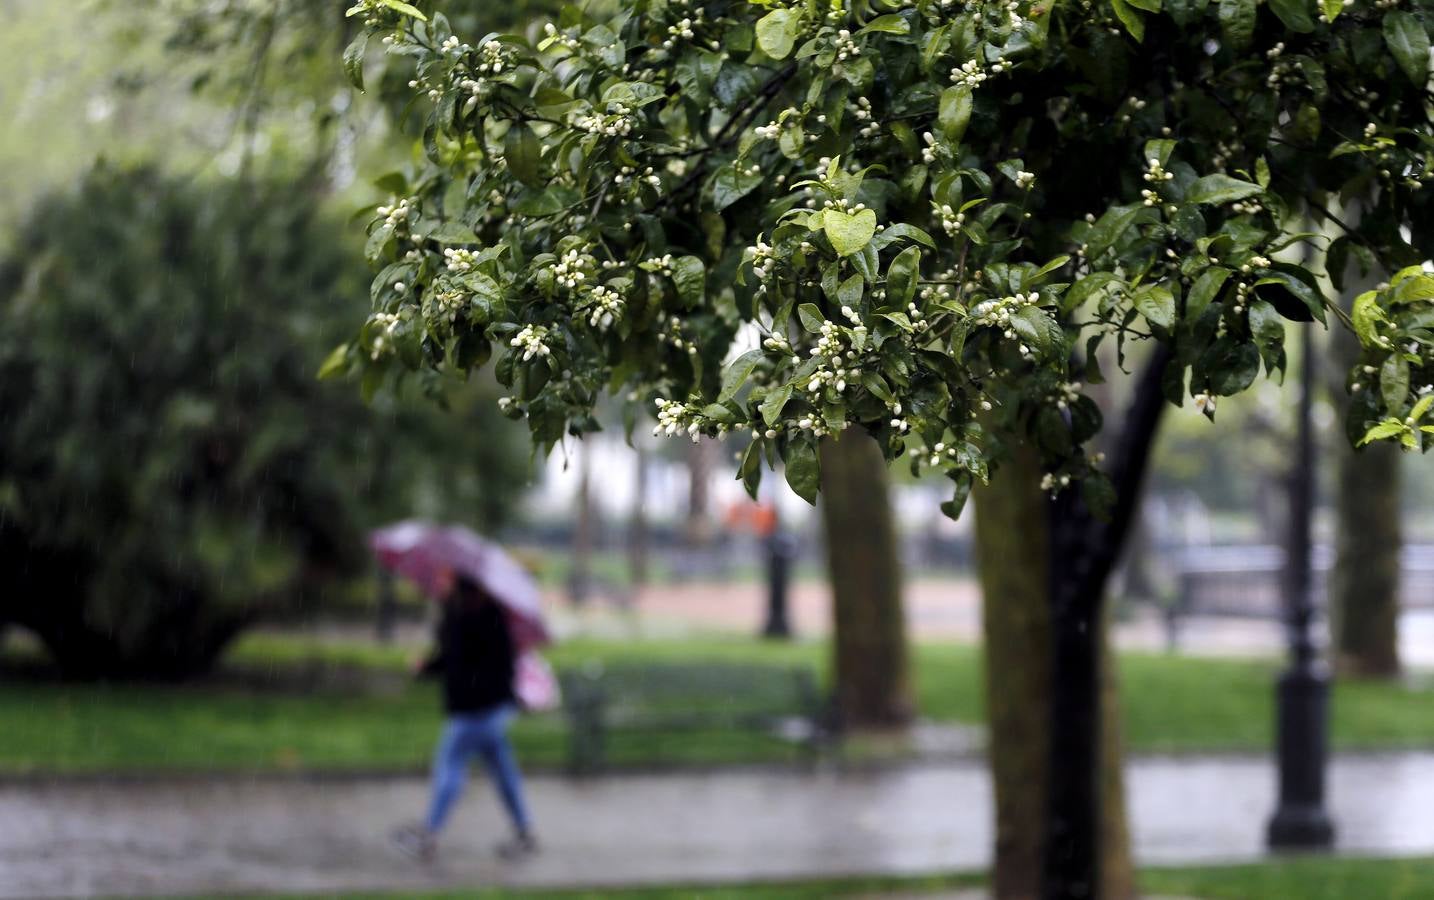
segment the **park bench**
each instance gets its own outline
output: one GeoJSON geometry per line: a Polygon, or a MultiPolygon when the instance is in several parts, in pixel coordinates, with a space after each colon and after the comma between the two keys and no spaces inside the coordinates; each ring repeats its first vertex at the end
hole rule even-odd
{"type": "MultiPolygon", "coordinates": [[[[1174,602],[1164,608],[1167,647],[1176,649],[1183,624],[1191,618],[1230,618],[1280,621],[1285,615],[1283,591],[1284,553],[1281,547],[1262,545],[1185,548],[1175,560],[1177,591],[1174,602]]],[[[1401,609],[1434,609],[1434,546],[1412,545],[1404,547],[1401,556],[1401,609]]],[[[1327,604],[1327,584],[1334,554],[1329,546],[1316,546],[1312,554],[1314,603],[1318,615],[1324,615],[1327,604]]]]}
{"type": "Polygon", "coordinates": [[[679,734],[711,736],[715,741],[739,734],[783,742],[814,758],[825,743],[824,704],[814,673],[807,668],[714,663],[590,666],[561,673],[564,705],[570,729],[569,765],[578,774],[594,773],[611,763],[613,740],[642,741],[639,755],[649,762],[661,751],[664,738],[679,734]]]}

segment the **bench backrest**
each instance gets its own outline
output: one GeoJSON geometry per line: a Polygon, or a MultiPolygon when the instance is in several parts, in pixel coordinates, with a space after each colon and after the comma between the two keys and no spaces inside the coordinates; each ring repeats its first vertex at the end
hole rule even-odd
{"type": "Polygon", "coordinates": [[[611,710],[639,711],[645,714],[709,712],[718,713],[812,714],[820,698],[813,672],[807,668],[718,664],[673,664],[618,664],[566,672],[562,682],[569,702],[596,702],[611,710]]]}

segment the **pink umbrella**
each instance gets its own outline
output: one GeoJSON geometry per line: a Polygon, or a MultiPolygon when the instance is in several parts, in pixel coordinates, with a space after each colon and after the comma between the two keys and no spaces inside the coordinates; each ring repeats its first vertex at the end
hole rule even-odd
{"type": "Polygon", "coordinates": [[[441,571],[447,568],[481,586],[503,606],[515,642],[520,650],[548,643],[550,636],[543,617],[538,586],[526,569],[495,543],[482,537],[465,527],[408,520],[373,531],[370,535],[370,546],[382,566],[413,581],[431,595],[436,595],[441,571]]]}

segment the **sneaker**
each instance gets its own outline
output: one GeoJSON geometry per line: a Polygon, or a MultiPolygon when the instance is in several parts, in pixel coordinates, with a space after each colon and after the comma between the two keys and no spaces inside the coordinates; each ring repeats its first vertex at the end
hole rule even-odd
{"type": "Polygon", "coordinates": [[[436,841],[433,835],[420,825],[410,825],[395,830],[391,835],[391,840],[395,847],[405,855],[419,862],[428,863],[433,860],[436,850],[436,841]]]}
{"type": "Polygon", "coordinates": [[[496,849],[498,856],[505,860],[514,861],[537,853],[539,848],[536,839],[530,834],[519,834],[499,844],[496,849]]]}

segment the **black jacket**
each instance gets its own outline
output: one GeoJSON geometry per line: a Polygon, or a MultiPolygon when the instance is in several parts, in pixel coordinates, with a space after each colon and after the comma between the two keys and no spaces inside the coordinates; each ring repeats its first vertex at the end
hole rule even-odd
{"type": "Polygon", "coordinates": [[[446,604],[437,629],[437,651],[422,668],[425,674],[442,675],[445,709],[450,713],[480,712],[514,700],[512,685],[514,673],[515,653],[510,632],[501,609],[492,601],[475,606],[455,601],[446,604]]]}

